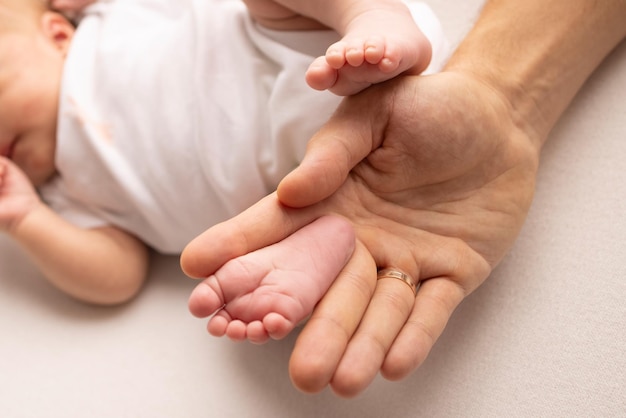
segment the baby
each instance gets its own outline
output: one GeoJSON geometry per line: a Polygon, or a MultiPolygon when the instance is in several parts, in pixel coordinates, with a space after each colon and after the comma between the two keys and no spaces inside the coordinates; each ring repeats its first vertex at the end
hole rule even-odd
{"type": "MultiPolygon", "coordinates": [[[[372,84],[384,81],[402,73],[419,74],[425,70],[431,59],[431,45],[414,21],[408,8],[398,0],[320,0],[313,2],[298,0],[244,0],[251,17],[264,27],[283,31],[333,29],[342,36],[341,40],[329,46],[325,54],[313,61],[306,73],[306,80],[311,87],[318,90],[329,90],[340,95],[354,94],[372,84]]],[[[72,15],[98,0],[52,0],[51,4],[55,9],[72,15]]]]}
{"type": "MultiPolygon", "coordinates": [[[[149,249],[177,255],[199,232],[238,213],[274,190],[280,179],[298,164],[309,137],[321,126],[340,102],[336,94],[347,95],[405,72],[420,73],[431,63],[431,45],[413,19],[435,28],[436,19],[425,5],[391,0],[317,1],[311,11],[308,2],[292,0],[248,0],[244,4],[234,0],[137,0],[117,1],[56,0],[52,5],[56,10],[82,13],[77,30],[63,15],[52,11],[41,0],[0,0],[0,228],[14,238],[26,251],[51,283],[73,297],[94,304],[118,304],[136,296],[147,276],[149,249]]],[[[212,334],[259,342],[284,336],[307,317],[347,261],[354,247],[354,235],[348,220],[327,216],[263,251],[231,261],[204,282],[193,298],[192,311],[204,317],[217,312],[208,325],[212,334]]],[[[434,30],[431,40],[441,35],[434,30]]]]}

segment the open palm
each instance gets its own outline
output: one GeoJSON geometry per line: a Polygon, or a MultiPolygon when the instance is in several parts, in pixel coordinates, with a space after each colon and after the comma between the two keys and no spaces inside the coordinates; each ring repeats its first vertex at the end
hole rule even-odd
{"type": "Polygon", "coordinates": [[[508,103],[480,81],[458,73],[446,72],[431,76],[400,78],[346,99],[328,124],[312,139],[302,165],[283,180],[278,191],[239,216],[205,233],[191,244],[183,258],[185,270],[202,277],[229,259],[280,240],[322,214],[333,213],[351,220],[359,241],[352,259],[319,304],[298,339],[290,364],[291,378],[300,389],[315,392],[329,384],[340,395],[351,396],[361,392],[380,371],[389,379],[401,379],[423,362],[457,305],[486,279],[518,235],[532,200],[539,153],[537,143],[518,121],[508,103]],[[423,282],[416,298],[399,280],[376,280],[376,268],[397,267],[423,282]],[[221,243],[208,259],[208,246],[211,241],[221,243]]]}

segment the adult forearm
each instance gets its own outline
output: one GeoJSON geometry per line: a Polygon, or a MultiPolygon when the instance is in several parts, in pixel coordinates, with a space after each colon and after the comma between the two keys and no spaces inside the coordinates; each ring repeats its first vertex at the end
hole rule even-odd
{"type": "Polygon", "coordinates": [[[504,95],[517,119],[531,132],[540,146],[547,137],[549,132],[583,84],[602,61],[626,36],[626,0],[551,0],[490,0],[486,4],[478,21],[448,63],[447,70],[471,72],[504,95]]]}

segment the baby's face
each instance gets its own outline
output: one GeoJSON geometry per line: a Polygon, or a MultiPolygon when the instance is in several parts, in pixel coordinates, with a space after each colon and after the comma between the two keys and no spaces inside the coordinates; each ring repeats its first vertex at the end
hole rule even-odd
{"type": "Polygon", "coordinates": [[[46,182],[55,172],[55,165],[54,161],[59,93],[64,60],[67,49],[58,43],[66,39],[64,35],[58,36],[58,32],[52,29],[57,24],[43,21],[40,29],[29,31],[19,31],[0,34],[0,155],[10,158],[21,168],[36,186],[46,182]]]}

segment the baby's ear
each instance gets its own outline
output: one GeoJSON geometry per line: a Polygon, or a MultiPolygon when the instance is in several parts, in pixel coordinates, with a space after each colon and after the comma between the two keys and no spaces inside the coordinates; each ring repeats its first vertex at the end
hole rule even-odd
{"type": "Polygon", "coordinates": [[[42,29],[44,33],[54,44],[64,56],[66,55],[73,37],[75,29],[71,22],[61,14],[54,12],[45,12],[42,16],[41,21],[42,29]]]}

